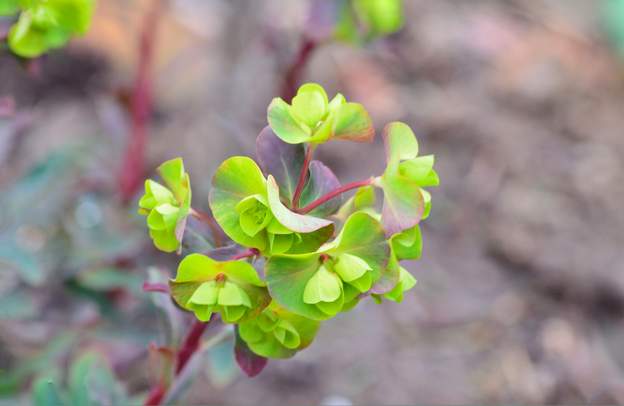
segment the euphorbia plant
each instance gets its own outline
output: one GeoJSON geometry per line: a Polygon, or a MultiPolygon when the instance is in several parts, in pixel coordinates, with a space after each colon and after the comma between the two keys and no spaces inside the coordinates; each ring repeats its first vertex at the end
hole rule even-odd
{"type": "MultiPolygon", "coordinates": [[[[215,172],[208,200],[212,216],[229,240],[225,244],[234,254],[224,260],[222,246],[208,253],[189,253],[181,260],[175,278],[170,281],[170,294],[180,307],[193,313],[200,322],[207,322],[218,313],[224,323],[235,325],[237,334],[237,359],[245,365],[249,357],[286,358],[293,356],[312,342],[321,322],[352,309],[369,296],[379,303],[385,299],[400,302],[405,292],[415,285],[415,278],[400,265],[402,260],[419,258],[423,249],[419,224],[430,212],[431,196],[424,188],[438,185],[433,156],[418,156],[418,143],[411,129],[401,122],[388,123],[383,132],[387,164],[384,173],[342,186],[329,167],[313,158],[314,149],[328,142],[338,140],[369,142],[375,137],[372,121],[362,105],[348,102],[340,93],[330,100],[321,85],[309,83],[302,86],[290,102],[277,98],[268,107],[268,126],[258,135],[256,157],[235,156],[224,161],[215,172]],[[376,192],[379,188],[384,200],[378,205],[376,192]],[[355,191],[354,196],[344,200],[344,193],[355,191]]],[[[144,214],[156,247],[164,251],[187,251],[183,237],[188,214],[210,222],[210,216],[190,207],[191,194],[189,179],[179,157],[161,165],[158,169],[164,184],[149,180],[145,184],[145,194],[139,202],[140,213],[144,214]]]]}

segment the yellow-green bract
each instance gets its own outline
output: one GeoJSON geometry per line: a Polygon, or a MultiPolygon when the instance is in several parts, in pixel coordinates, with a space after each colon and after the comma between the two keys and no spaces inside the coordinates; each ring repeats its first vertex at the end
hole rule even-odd
{"type": "Polygon", "coordinates": [[[71,36],[84,34],[88,30],[95,5],[95,0],[2,0],[7,3],[0,5],[0,15],[10,15],[20,12],[18,20],[12,27],[8,36],[8,43],[10,48],[15,54],[27,58],[36,57],[52,49],[64,46],[71,36]]]}
{"type": "Polygon", "coordinates": [[[147,223],[150,235],[156,247],[165,252],[174,252],[179,248],[185,228],[187,217],[190,211],[191,197],[190,179],[184,168],[181,158],[176,158],[163,163],[157,170],[164,182],[165,186],[149,179],[145,181],[145,193],[139,201],[139,213],[147,216],[147,223]]]}
{"type": "Polygon", "coordinates": [[[192,254],[187,256],[180,262],[175,279],[170,281],[172,296],[180,306],[194,312],[199,320],[208,321],[213,313],[219,313],[225,322],[234,323],[246,320],[255,317],[267,306],[270,301],[264,282],[260,279],[255,270],[250,264],[244,261],[232,261],[220,262],[200,254],[192,254]]]}
{"type": "Polygon", "coordinates": [[[281,98],[274,98],[268,108],[267,114],[269,125],[276,135],[285,142],[291,144],[307,143],[318,144],[324,143],[331,139],[338,139],[365,142],[370,142],[374,136],[374,130],[369,114],[360,103],[347,102],[343,95],[337,94],[330,102],[325,91],[320,85],[313,83],[306,83],[299,88],[290,105],[281,98]]]}

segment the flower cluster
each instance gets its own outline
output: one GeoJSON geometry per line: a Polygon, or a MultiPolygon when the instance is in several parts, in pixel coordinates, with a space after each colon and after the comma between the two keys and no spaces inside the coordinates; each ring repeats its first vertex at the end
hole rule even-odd
{"type": "MultiPolygon", "coordinates": [[[[312,342],[321,322],[354,308],[363,299],[402,301],[404,293],[415,286],[416,279],[399,263],[419,258],[423,249],[419,224],[430,212],[431,196],[424,188],[439,185],[432,155],[419,156],[417,139],[406,124],[395,122],[386,126],[383,133],[387,165],[383,174],[342,186],[330,168],[311,157],[316,147],[331,140],[371,141],[374,136],[372,120],[361,104],[348,102],[340,93],[330,101],[323,87],[310,83],[302,86],[290,104],[278,97],[268,107],[268,126],[258,135],[256,159],[239,155],[225,160],[215,172],[209,197],[211,215],[230,241],[228,248],[237,254],[223,262],[224,247],[215,247],[213,252],[188,254],[180,262],[175,279],[170,281],[171,295],[181,307],[194,313],[199,320],[207,321],[217,313],[225,323],[237,324],[237,341],[259,356],[271,358],[289,358],[312,342]],[[356,193],[344,201],[342,194],[351,190],[356,193]],[[378,202],[377,189],[384,198],[378,202]]],[[[183,238],[187,215],[197,213],[190,208],[191,194],[188,176],[179,158],[163,163],[158,171],[165,185],[149,180],[139,204],[141,213],[146,215],[150,234],[157,248],[168,252],[186,249],[183,238]]]]}
{"type": "Polygon", "coordinates": [[[84,34],[89,27],[95,4],[95,0],[1,0],[0,5],[0,16],[11,16],[19,14],[18,20],[12,27],[8,35],[8,45],[14,54],[27,58],[36,57],[50,50],[65,45],[72,36],[84,34]]]}

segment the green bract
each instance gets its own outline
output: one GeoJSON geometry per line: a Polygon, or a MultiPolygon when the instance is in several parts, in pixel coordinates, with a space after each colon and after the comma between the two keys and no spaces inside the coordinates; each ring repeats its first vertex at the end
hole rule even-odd
{"type": "Polygon", "coordinates": [[[368,214],[360,212],[350,216],[337,238],[333,241],[322,246],[314,253],[298,255],[281,255],[271,257],[266,265],[266,274],[267,284],[273,298],[280,304],[293,312],[312,319],[322,320],[333,316],[356,301],[360,294],[367,291],[388,272],[387,264],[390,250],[380,223],[368,214]]]}
{"type": "Polygon", "coordinates": [[[383,135],[386,153],[387,166],[383,176],[377,179],[376,185],[382,188],[384,192],[384,200],[382,212],[382,222],[386,231],[387,235],[393,235],[410,228],[415,227],[428,211],[430,196],[420,187],[425,186],[437,186],[439,182],[438,177],[433,168],[434,161],[433,156],[418,157],[418,143],[411,129],[405,123],[395,122],[386,126],[383,135]]]}
{"type": "Polygon", "coordinates": [[[314,251],[333,234],[333,223],[325,219],[294,213],[281,202],[279,189],[275,180],[271,175],[266,181],[258,165],[252,159],[245,157],[232,157],[221,164],[213,178],[213,188],[208,199],[216,221],[233,241],[247,247],[255,248],[264,253],[273,254],[291,252],[314,251]]]}
{"type": "Polygon", "coordinates": [[[255,317],[270,301],[264,283],[250,264],[243,261],[233,261],[219,262],[200,254],[192,254],[185,257],[179,265],[175,279],[170,281],[172,296],[180,306],[194,312],[199,320],[208,321],[213,313],[219,313],[225,322],[234,323],[255,317]]]}
{"type": "Polygon", "coordinates": [[[82,35],[88,30],[95,5],[95,0],[22,0],[18,1],[8,0],[8,3],[0,6],[0,15],[9,15],[21,10],[18,21],[11,29],[8,36],[8,44],[12,51],[17,55],[28,58],[36,57],[49,50],[63,46],[72,35],[82,35]]]}
{"type": "Polygon", "coordinates": [[[157,170],[166,186],[148,179],[145,183],[145,193],[139,201],[139,213],[147,216],[147,223],[150,235],[156,247],[164,252],[174,252],[179,248],[190,209],[191,197],[190,181],[189,176],[185,171],[181,157],[164,162],[157,170]]]}
{"type": "Polygon", "coordinates": [[[337,94],[330,102],[325,91],[319,84],[308,83],[301,86],[290,105],[280,98],[274,98],[268,108],[268,121],[271,128],[280,139],[289,144],[297,144],[305,142],[316,144],[321,144],[333,138],[363,142],[370,142],[374,136],[374,129],[369,115],[362,105],[357,103],[347,102],[343,95],[337,94]]]}
{"type": "Polygon", "coordinates": [[[348,0],[342,2],[342,6],[339,10],[335,31],[336,38],[340,40],[357,43],[373,40],[382,36],[394,33],[401,29],[404,24],[403,4],[403,0],[348,0]]]}
{"type": "Polygon", "coordinates": [[[256,318],[240,323],[239,328],[239,334],[253,352],[264,357],[277,358],[285,358],[292,357],[298,351],[308,346],[312,341],[319,327],[319,322],[292,313],[280,306],[276,302],[273,302],[256,318]]]}

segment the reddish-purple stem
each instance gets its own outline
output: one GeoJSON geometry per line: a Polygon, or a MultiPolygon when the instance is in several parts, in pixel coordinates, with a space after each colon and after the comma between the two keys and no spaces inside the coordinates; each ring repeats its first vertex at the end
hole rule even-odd
{"type": "Polygon", "coordinates": [[[177,355],[176,364],[176,376],[179,375],[190,359],[199,347],[201,337],[209,324],[195,319],[194,323],[184,341],[177,355]]]}
{"type": "Polygon", "coordinates": [[[314,50],[316,49],[318,42],[308,37],[304,37],[301,44],[296,58],[284,74],[284,80],[280,95],[284,100],[289,101],[294,97],[302,74],[314,50]]]}
{"type": "Polygon", "coordinates": [[[293,210],[298,208],[300,198],[304,188],[308,173],[310,163],[312,159],[314,151],[316,147],[313,145],[309,145],[306,152],[303,165],[301,169],[297,185],[293,196],[292,205],[293,210]]]}
{"type": "Polygon", "coordinates": [[[245,251],[239,254],[235,255],[230,258],[230,260],[238,260],[255,256],[259,255],[260,251],[258,249],[254,248],[250,248],[245,251]]]}
{"type": "Polygon", "coordinates": [[[148,292],[156,292],[165,293],[169,294],[170,292],[169,286],[165,284],[161,283],[156,283],[144,282],[143,285],[143,291],[148,292]]]}
{"type": "Polygon", "coordinates": [[[302,208],[294,210],[296,212],[301,214],[305,214],[320,206],[330,200],[336,197],[345,192],[365,186],[369,185],[373,182],[373,178],[364,180],[350,183],[342,186],[338,188],[315,200],[309,204],[302,208]]]}
{"type": "Polygon", "coordinates": [[[144,169],[145,151],[148,134],[148,124],[152,109],[152,102],[153,84],[151,75],[153,60],[153,51],[158,27],[163,7],[160,0],[152,0],[151,6],[144,18],[139,45],[139,56],[135,82],[131,99],[131,131],[120,174],[119,185],[121,197],[124,202],[129,202],[141,185],[144,177],[144,169]]]}

